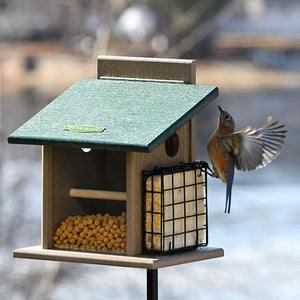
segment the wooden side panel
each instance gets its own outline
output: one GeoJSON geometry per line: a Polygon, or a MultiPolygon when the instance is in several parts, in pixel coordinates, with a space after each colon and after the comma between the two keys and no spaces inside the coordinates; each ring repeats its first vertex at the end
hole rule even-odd
{"type": "Polygon", "coordinates": [[[174,59],[152,58],[146,58],[111,56],[98,56],[98,79],[103,76],[106,77],[140,78],[148,79],[173,80],[183,81],[189,84],[195,84],[196,80],[195,76],[196,64],[196,60],[174,59]]]}
{"type": "Polygon", "coordinates": [[[196,125],[196,116],[189,121],[190,135],[190,162],[192,162],[196,160],[196,125]]]}
{"type": "Polygon", "coordinates": [[[42,242],[42,246],[44,249],[51,248],[52,244],[53,231],[52,230],[52,183],[53,179],[52,150],[52,146],[43,146],[42,151],[42,167],[43,165],[42,174],[42,239],[41,237],[42,242]]]}
{"type": "Polygon", "coordinates": [[[180,161],[189,162],[191,157],[190,154],[190,147],[191,143],[190,138],[190,127],[188,122],[187,124],[177,131],[179,139],[179,148],[177,154],[171,158],[166,154],[165,143],[162,144],[151,153],[147,153],[127,152],[127,157],[126,162],[127,170],[126,174],[127,180],[127,255],[134,255],[141,254],[142,250],[142,170],[151,170],[156,165],[160,167],[165,167],[175,165],[177,165],[180,161]]]}

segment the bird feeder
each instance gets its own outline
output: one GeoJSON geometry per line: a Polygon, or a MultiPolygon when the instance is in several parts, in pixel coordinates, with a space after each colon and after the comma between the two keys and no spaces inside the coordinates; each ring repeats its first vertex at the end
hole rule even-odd
{"type": "MultiPolygon", "coordinates": [[[[42,240],[40,245],[14,250],[13,257],[143,268],[148,270],[149,286],[154,286],[158,268],[223,256],[223,248],[204,247],[207,243],[207,203],[205,169],[195,162],[195,117],[199,111],[218,95],[217,87],[195,85],[195,61],[188,60],[155,59],[101,56],[98,59],[98,79],[81,79],[63,93],[8,137],[9,143],[42,145],[42,240]],[[159,233],[155,227],[155,221],[159,217],[159,233]],[[103,247],[103,238],[112,243],[103,247]],[[159,235],[159,243],[155,244],[155,237],[159,235]],[[147,225],[151,218],[153,225],[147,225]]],[[[158,292],[150,288],[148,295],[158,292]]]]}

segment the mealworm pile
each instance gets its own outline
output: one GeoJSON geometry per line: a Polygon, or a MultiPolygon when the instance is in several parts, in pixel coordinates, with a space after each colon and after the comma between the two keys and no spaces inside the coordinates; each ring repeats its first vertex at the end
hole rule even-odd
{"type": "Polygon", "coordinates": [[[124,212],[119,216],[112,216],[107,213],[104,215],[100,214],[82,216],[78,215],[74,216],[69,216],[63,221],[57,229],[53,239],[55,248],[91,251],[111,252],[118,253],[126,253],[126,213],[124,212]]]}

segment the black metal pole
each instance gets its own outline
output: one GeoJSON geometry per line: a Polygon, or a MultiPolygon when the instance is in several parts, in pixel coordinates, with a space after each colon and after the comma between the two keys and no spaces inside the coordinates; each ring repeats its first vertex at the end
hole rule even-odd
{"type": "Polygon", "coordinates": [[[147,300],[158,300],[158,269],[150,270],[152,269],[147,269],[147,300]]]}

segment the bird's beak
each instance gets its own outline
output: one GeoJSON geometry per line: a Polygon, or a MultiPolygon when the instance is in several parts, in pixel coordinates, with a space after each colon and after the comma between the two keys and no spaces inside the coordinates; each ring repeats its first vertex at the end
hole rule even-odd
{"type": "Polygon", "coordinates": [[[223,111],[222,109],[219,105],[218,108],[221,114],[223,111]]]}

